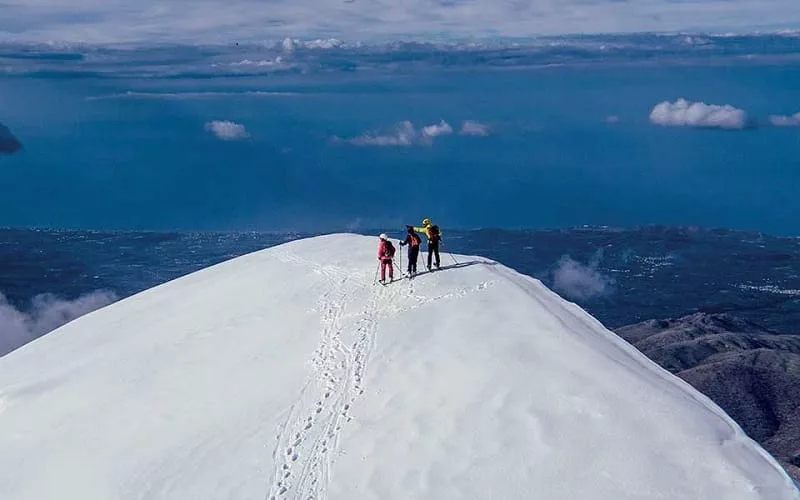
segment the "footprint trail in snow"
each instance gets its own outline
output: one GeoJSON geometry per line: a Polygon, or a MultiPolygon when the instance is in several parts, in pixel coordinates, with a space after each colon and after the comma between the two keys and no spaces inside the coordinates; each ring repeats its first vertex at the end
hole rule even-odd
{"type": "Polygon", "coordinates": [[[294,499],[325,499],[332,461],[339,446],[339,438],[344,425],[351,420],[350,411],[357,398],[364,392],[363,385],[368,360],[378,326],[379,303],[395,293],[380,287],[372,287],[369,299],[359,312],[345,313],[352,294],[366,287],[352,281],[345,270],[298,260],[293,255],[282,255],[281,259],[295,264],[310,265],[317,271],[328,278],[327,291],[321,296],[319,305],[322,326],[320,344],[311,358],[312,374],[299,395],[277,437],[278,442],[274,454],[275,464],[267,500],[294,499]]]}

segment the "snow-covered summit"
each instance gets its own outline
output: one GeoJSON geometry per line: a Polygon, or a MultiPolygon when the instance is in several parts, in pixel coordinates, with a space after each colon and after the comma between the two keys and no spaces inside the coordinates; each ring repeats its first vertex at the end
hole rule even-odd
{"type": "Polygon", "coordinates": [[[234,259],[157,287],[91,313],[0,359],[0,498],[5,500],[214,499],[605,499],[796,499],[800,496],[778,464],[707,398],[655,365],[574,304],[565,301],[533,279],[486,259],[442,255],[446,269],[385,287],[373,284],[377,238],[349,235],[330,235],[290,243],[234,259]]]}

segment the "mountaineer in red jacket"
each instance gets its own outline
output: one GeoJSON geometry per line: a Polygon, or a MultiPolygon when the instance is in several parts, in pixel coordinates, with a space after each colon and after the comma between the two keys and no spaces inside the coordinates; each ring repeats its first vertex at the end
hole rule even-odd
{"type": "Polygon", "coordinates": [[[395,249],[393,245],[389,240],[387,235],[384,233],[379,236],[380,240],[377,255],[379,262],[380,260],[381,276],[380,283],[385,285],[386,279],[386,269],[388,266],[389,272],[389,276],[390,282],[393,281],[393,258],[395,253],[395,249]]]}

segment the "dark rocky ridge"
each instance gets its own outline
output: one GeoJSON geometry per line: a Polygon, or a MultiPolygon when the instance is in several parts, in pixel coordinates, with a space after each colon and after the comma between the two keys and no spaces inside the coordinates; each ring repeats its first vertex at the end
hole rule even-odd
{"type": "Polygon", "coordinates": [[[22,144],[11,132],[7,127],[0,123],[0,154],[12,154],[22,149],[22,144]]]}
{"type": "Polygon", "coordinates": [[[795,480],[800,480],[800,335],[776,334],[753,323],[725,314],[696,313],[679,319],[651,320],[617,329],[616,333],[664,368],[682,378],[717,403],[755,440],[776,457],[795,480]]]}

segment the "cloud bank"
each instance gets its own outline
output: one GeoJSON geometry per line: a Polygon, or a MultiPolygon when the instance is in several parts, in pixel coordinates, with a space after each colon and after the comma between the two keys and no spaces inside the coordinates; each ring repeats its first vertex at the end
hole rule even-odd
{"type": "Polygon", "coordinates": [[[768,119],[771,124],[776,127],[800,127],[800,112],[799,112],[789,116],[777,115],[771,115],[768,119]]]}
{"type": "Polygon", "coordinates": [[[438,124],[430,125],[423,127],[422,132],[422,136],[428,138],[432,138],[440,136],[449,135],[453,133],[453,127],[443,120],[438,124]]]}
{"type": "Polygon", "coordinates": [[[556,291],[569,298],[579,300],[586,300],[595,298],[610,293],[613,281],[598,272],[599,257],[594,258],[587,266],[566,255],[561,258],[552,274],[553,286],[556,291]]]}
{"type": "Polygon", "coordinates": [[[12,133],[6,126],[0,123],[0,154],[12,154],[22,149],[22,144],[12,133]]]}
{"type": "Polygon", "coordinates": [[[396,125],[387,133],[374,132],[365,133],[355,138],[342,140],[355,146],[365,146],[392,147],[401,146],[406,147],[416,145],[430,145],[436,137],[449,135],[453,133],[452,126],[443,120],[440,123],[423,126],[420,130],[410,121],[406,120],[401,122],[396,125]]]}
{"type": "Polygon", "coordinates": [[[374,0],[368,2],[335,0],[229,0],[223,7],[219,0],[195,0],[188,9],[186,3],[178,0],[142,0],[135,2],[120,0],[76,0],[68,2],[56,0],[4,0],[0,5],[0,40],[89,42],[94,43],[127,42],[152,42],[226,43],[303,36],[326,40],[358,37],[358,41],[413,39],[525,37],[574,33],[594,33],[666,31],[727,31],[797,27],[800,23],[800,11],[795,0],[627,0],[532,0],[410,1],[374,0]]]}
{"type": "Polygon", "coordinates": [[[481,136],[485,136],[489,135],[490,130],[488,126],[477,121],[471,120],[467,120],[462,123],[461,129],[459,133],[462,135],[481,136]]]}
{"type": "MultiPolygon", "coordinates": [[[[357,146],[378,146],[388,147],[424,145],[430,146],[436,138],[452,135],[456,132],[448,122],[442,120],[438,123],[418,127],[408,120],[404,120],[385,132],[377,131],[368,132],[354,138],[346,139],[334,137],[335,142],[345,142],[357,146]]],[[[464,121],[458,134],[468,136],[485,136],[489,134],[489,127],[476,121],[464,121]]]]}
{"type": "Polygon", "coordinates": [[[746,112],[730,105],[707,104],[702,102],[692,102],[681,98],[673,103],[665,101],[656,105],[652,110],[650,116],[651,123],[662,126],[732,129],[742,129],[746,127],[748,118],[746,112]]]}
{"type": "Polygon", "coordinates": [[[394,130],[387,134],[368,133],[344,141],[357,146],[410,146],[414,144],[418,141],[418,134],[413,124],[409,121],[403,121],[395,126],[394,130]]]}
{"type": "Polygon", "coordinates": [[[43,294],[35,296],[27,312],[20,311],[10,304],[4,295],[0,292],[0,356],[4,355],[13,350],[75,319],[83,315],[98,309],[118,300],[117,296],[112,291],[100,290],[82,296],[72,301],[64,300],[50,294],[43,294]]]}
{"type": "Polygon", "coordinates": [[[249,137],[249,134],[243,125],[235,123],[231,121],[214,121],[206,123],[205,128],[208,131],[214,134],[219,140],[241,140],[249,137]]]}

